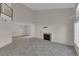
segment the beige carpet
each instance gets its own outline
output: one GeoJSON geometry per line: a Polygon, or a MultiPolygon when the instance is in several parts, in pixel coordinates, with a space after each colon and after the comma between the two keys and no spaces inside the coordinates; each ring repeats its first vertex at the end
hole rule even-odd
{"type": "Polygon", "coordinates": [[[14,38],[13,41],[14,42],[2,48],[0,48],[0,55],[3,56],[77,56],[77,54],[74,48],[74,47],[61,44],[53,42],[47,41],[44,40],[31,38],[32,39],[20,38],[14,38]]]}

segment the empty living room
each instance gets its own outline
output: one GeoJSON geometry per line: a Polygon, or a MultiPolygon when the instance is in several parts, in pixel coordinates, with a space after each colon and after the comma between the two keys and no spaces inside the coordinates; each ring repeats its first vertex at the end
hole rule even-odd
{"type": "Polygon", "coordinates": [[[79,4],[77,3],[0,3],[0,56],[78,56],[79,54],[79,19],[78,21],[79,17],[79,4]]]}

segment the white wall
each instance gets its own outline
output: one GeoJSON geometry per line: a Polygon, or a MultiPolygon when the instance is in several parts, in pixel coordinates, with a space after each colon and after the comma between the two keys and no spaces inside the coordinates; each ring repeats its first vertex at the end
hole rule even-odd
{"type": "Polygon", "coordinates": [[[76,10],[76,20],[74,26],[74,42],[75,46],[74,44],[77,54],[79,55],[79,5],[78,3],[76,10]]]}
{"type": "MultiPolygon", "coordinates": [[[[6,45],[11,43],[12,41],[12,35],[11,34],[12,30],[12,26],[10,25],[12,25],[10,19],[8,17],[6,22],[5,23],[5,19],[0,16],[0,48],[6,45]]],[[[8,5],[11,6],[11,4],[8,5]]]]}
{"type": "Polygon", "coordinates": [[[79,55],[79,21],[75,23],[74,26],[74,44],[76,45],[74,45],[78,55],[79,55]]]}
{"type": "Polygon", "coordinates": [[[23,35],[24,33],[22,32],[26,29],[23,28],[24,25],[28,25],[31,26],[31,37],[34,37],[34,26],[33,19],[34,19],[32,10],[31,10],[25,6],[21,4],[12,4],[13,12],[13,21],[11,21],[5,22],[1,17],[0,20],[0,48],[12,42],[12,36],[14,36],[23,35]]]}
{"type": "Polygon", "coordinates": [[[0,21],[0,48],[12,42],[12,38],[11,31],[12,27],[11,26],[12,24],[8,22],[7,24],[7,22],[5,23],[1,18],[0,21]],[[2,21],[3,21],[3,22],[2,23],[2,21]]]}
{"type": "Polygon", "coordinates": [[[19,3],[18,4],[14,3],[16,4],[12,4],[13,10],[13,21],[15,25],[14,24],[14,29],[13,36],[16,35],[14,36],[24,35],[24,32],[22,31],[26,30],[24,28],[23,29],[24,25],[29,25],[31,28],[31,36],[33,37],[35,32],[34,31],[34,20],[33,11],[24,5],[23,5],[19,3]]]}
{"type": "Polygon", "coordinates": [[[53,36],[52,41],[53,41],[65,44],[69,45],[73,45],[74,43],[74,18],[75,10],[71,8],[67,8],[69,9],[60,9],[52,10],[48,10],[44,11],[46,10],[42,11],[38,11],[35,13],[36,17],[35,24],[35,32],[36,30],[35,34],[36,32],[36,37],[41,38],[42,38],[42,33],[46,31],[49,31],[47,32],[52,33],[52,38],[53,36]],[[44,26],[48,26],[48,29],[46,30],[42,27],[44,26]]]}

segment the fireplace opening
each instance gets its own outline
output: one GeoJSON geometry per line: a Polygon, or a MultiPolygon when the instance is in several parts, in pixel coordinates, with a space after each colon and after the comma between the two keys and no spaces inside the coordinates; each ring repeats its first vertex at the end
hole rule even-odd
{"type": "Polygon", "coordinates": [[[43,36],[44,40],[46,40],[50,41],[51,39],[51,34],[47,33],[44,33],[43,36]]]}

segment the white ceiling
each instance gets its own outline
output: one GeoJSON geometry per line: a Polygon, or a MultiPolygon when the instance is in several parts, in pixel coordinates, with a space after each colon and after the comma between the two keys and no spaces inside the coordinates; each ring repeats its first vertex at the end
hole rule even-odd
{"type": "Polygon", "coordinates": [[[25,3],[23,4],[30,8],[34,10],[42,10],[53,9],[66,8],[74,8],[75,7],[75,3],[25,3]]]}

